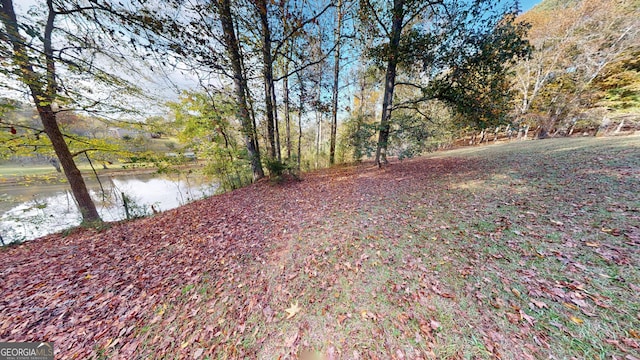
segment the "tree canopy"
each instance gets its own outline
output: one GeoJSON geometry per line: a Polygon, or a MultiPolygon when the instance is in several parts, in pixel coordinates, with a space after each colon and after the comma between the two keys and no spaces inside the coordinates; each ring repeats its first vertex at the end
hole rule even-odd
{"type": "Polygon", "coordinates": [[[117,2],[94,0],[43,0],[27,9],[15,8],[12,0],[3,0],[0,34],[1,84],[8,99],[2,103],[2,156],[26,156],[29,148],[58,158],[92,219],[96,219],[74,163],[74,155],[140,152],[144,146],[121,146],[107,135],[96,136],[127,110],[132,123],[158,135],[163,123],[179,130],[179,140],[215,167],[220,175],[243,179],[248,165],[255,181],[264,176],[264,166],[309,168],[372,156],[382,166],[389,155],[410,156],[427,150],[440,141],[451,141],[461,130],[528,124],[542,137],[573,125],[591,109],[633,112],[638,108],[638,49],[637,0],[575,0],[571,5],[549,0],[522,14],[517,1],[409,0],[264,1],[258,0],[179,1],[171,0],[117,2]],[[179,90],[169,98],[159,99],[147,85],[151,77],[179,90]],[[40,122],[25,117],[30,108],[10,109],[28,98],[40,122]],[[163,108],[162,121],[148,109],[163,108]],[[184,74],[184,84],[175,78],[184,74]]]}

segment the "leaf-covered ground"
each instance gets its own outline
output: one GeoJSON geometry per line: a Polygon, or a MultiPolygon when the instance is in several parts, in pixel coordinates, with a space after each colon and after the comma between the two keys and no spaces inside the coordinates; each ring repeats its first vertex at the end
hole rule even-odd
{"type": "Polygon", "coordinates": [[[491,359],[640,359],[640,138],[636,137],[531,141],[456,150],[393,164],[381,170],[366,164],[306,173],[302,181],[275,185],[264,182],[145,219],[113,225],[104,231],[78,230],[66,236],[56,235],[0,250],[0,341],[54,341],[58,359],[238,359],[491,359]]]}

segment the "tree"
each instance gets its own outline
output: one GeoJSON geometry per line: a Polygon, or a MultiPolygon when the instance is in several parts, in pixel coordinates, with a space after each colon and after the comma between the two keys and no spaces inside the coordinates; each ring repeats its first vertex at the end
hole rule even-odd
{"type": "Polygon", "coordinates": [[[333,84],[332,100],[331,119],[330,144],[329,162],[332,166],[335,162],[335,149],[336,145],[337,123],[338,102],[339,86],[340,64],[341,39],[342,33],[343,9],[343,0],[338,0],[336,11],[336,25],[334,33],[335,43],[336,41],[336,47],[334,55],[333,84]]]}
{"type": "Polygon", "coordinates": [[[618,110],[623,111],[630,109],[636,109],[640,108],[640,48],[635,49],[631,49],[627,52],[622,54],[619,58],[607,65],[594,81],[594,86],[598,89],[601,96],[602,105],[618,110]]]}
{"type": "Polygon", "coordinates": [[[116,25],[108,30],[116,34],[123,30],[138,35],[133,41],[145,56],[155,55],[161,67],[180,67],[198,77],[199,84],[206,93],[224,92],[230,81],[236,108],[236,116],[240,125],[240,130],[246,149],[246,155],[251,164],[254,181],[265,176],[262,165],[251,92],[248,81],[252,76],[251,71],[245,64],[245,55],[238,29],[240,21],[237,11],[248,11],[244,8],[232,8],[230,0],[213,0],[205,2],[188,2],[176,0],[165,0],[162,7],[142,0],[134,0],[129,4],[106,2],[102,4],[112,16],[111,23],[116,25]]]}
{"type": "Polygon", "coordinates": [[[263,61],[263,67],[264,89],[265,97],[264,97],[267,120],[268,139],[269,143],[270,155],[272,159],[281,160],[277,114],[277,105],[274,81],[273,68],[273,58],[271,46],[272,45],[269,8],[266,0],[255,0],[255,5],[260,18],[261,46],[263,61]]]}
{"type": "Polygon", "coordinates": [[[243,72],[242,61],[240,54],[239,44],[236,36],[230,4],[230,0],[217,0],[216,5],[220,23],[223,31],[223,41],[231,64],[233,79],[234,90],[237,106],[236,115],[242,126],[242,132],[245,144],[252,167],[254,181],[265,176],[260,160],[260,155],[255,134],[255,128],[249,114],[246,96],[247,92],[247,82],[243,72]]]}
{"type": "Polygon", "coordinates": [[[370,17],[373,13],[377,23],[388,38],[388,42],[385,46],[385,56],[387,64],[385,74],[384,91],[378,141],[375,159],[376,164],[380,165],[387,162],[386,156],[386,152],[389,136],[389,124],[391,117],[393,102],[393,94],[395,87],[396,70],[398,65],[400,52],[399,48],[401,35],[404,27],[410,24],[404,20],[409,20],[418,15],[418,12],[411,13],[411,3],[406,4],[406,0],[393,0],[391,7],[387,13],[387,17],[390,18],[391,27],[378,16],[378,9],[374,8],[371,2],[367,1],[364,9],[366,17],[370,17]]]}
{"type": "Polygon", "coordinates": [[[312,58],[305,59],[299,58],[298,69],[289,70],[290,62],[294,61],[291,49],[296,39],[304,33],[306,27],[318,23],[320,19],[332,5],[331,3],[324,6],[311,5],[307,10],[296,8],[298,4],[281,1],[277,7],[271,5],[265,0],[255,0],[254,2],[260,21],[260,39],[263,69],[265,112],[267,120],[267,137],[270,150],[270,156],[280,162],[282,158],[281,153],[279,124],[278,119],[278,105],[276,97],[275,82],[283,80],[283,92],[285,107],[285,115],[287,130],[287,150],[290,155],[290,139],[289,99],[288,77],[308,66],[319,60],[312,58]],[[274,72],[274,65],[282,58],[284,58],[284,64],[283,74],[276,79],[274,72]],[[278,33],[279,39],[274,39],[274,28],[278,33]],[[280,16],[275,16],[276,9],[281,12],[280,16]],[[278,25],[272,27],[272,22],[278,25]]]}
{"type": "MultiPolygon", "coordinates": [[[[509,13],[492,10],[497,2],[489,0],[469,2],[454,0],[434,0],[428,1],[400,0],[373,2],[369,0],[363,0],[361,11],[362,26],[385,40],[376,44],[369,52],[371,58],[381,66],[386,65],[382,110],[376,156],[376,163],[380,166],[387,161],[386,156],[393,110],[400,108],[411,108],[422,102],[434,99],[440,99],[467,113],[472,113],[469,104],[479,103],[472,98],[487,91],[473,87],[480,84],[488,84],[492,87],[490,100],[499,95],[508,95],[500,91],[504,82],[495,78],[506,75],[503,61],[526,55],[526,42],[521,41],[524,25],[513,24],[514,16],[504,15],[509,13]],[[414,87],[420,90],[421,96],[401,104],[394,103],[394,91],[397,85],[414,87]],[[459,82],[453,74],[465,74],[463,70],[472,68],[473,74],[466,79],[474,79],[473,83],[459,82]],[[399,68],[414,75],[404,81],[397,81],[399,68]],[[500,46],[492,46],[491,41],[499,40],[500,46]],[[484,75],[489,75],[495,79],[487,82],[484,75]],[[491,70],[500,70],[500,74],[494,74],[491,70]]],[[[485,100],[482,105],[489,105],[485,100]]]]}
{"type": "Polygon", "coordinates": [[[59,51],[57,56],[54,49],[53,38],[56,27],[55,23],[58,16],[74,12],[73,10],[56,9],[53,0],[47,0],[47,18],[43,28],[38,29],[38,24],[25,24],[19,22],[11,0],[1,0],[0,19],[4,28],[0,38],[3,56],[9,59],[10,69],[3,74],[15,78],[26,86],[36,107],[45,132],[50,141],[67,178],[83,218],[84,222],[97,222],[101,220],[88,191],[81,173],[74,161],[64,136],[60,130],[57,121],[59,95],[58,90],[60,86],[56,66],[61,59],[59,51]],[[41,49],[36,50],[37,39],[42,39],[41,49]],[[32,34],[32,40],[27,40],[23,34],[32,34]]]}
{"type": "Polygon", "coordinates": [[[464,55],[455,54],[447,72],[437,77],[431,84],[430,89],[433,97],[449,104],[457,114],[463,115],[461,125],[474,127],[483,129],[507,123],[514,95],[512,91],[512,68],[517,60],[528,57],[531,50],[529,44],[524,38],[528,25],[515,23],[516,13],[512,12],[503,15],[502,19],[493,24],[485,33],[475,34],[465,40],[465,47],[472,50],[464,55]]]}
{"type": "MultiPolygon", "coordinates": [[[[261,0],[234,3],[232,8],[231,1],[217,1],[209,3],[189,3],[168,0],[166,9],[159,10],[148,6],[140,0],[134,11],[129,10],[126,17],[134,20],[123,20],[127,26],[135,27],[146,22],[147,47],[154,52],[170,51],[173,56],[188,64],[199,74],[203,88],[208,92],[214,87],[220,87],[215,77],[229,78],[234,86],[234,96],[238,105],[238,116],[249,155],[252,159],[255,179],[263,177],[256,124],[256,113],[260,114],[252,95],[257,93],[255,86],[257,77],[252,64],[261,63],[261,74],[264,98],[256,97],[264,102],[267,146],[271,159],[281,160],[275,84],[309,66],[314,60],[299,61],[292,54],[293,44],[298,35],[304,32],[304,28],[314,24],[332,5],[317,8],[312,4],[303,9],[296,9],[297,4],[289,5],[284,1],[276,7],[271,3],[261,0]],[[286,70],[278,78],[274,74],[274,65],[282,58],[286,59],[286,70]],[[275,26],[278,20],[275,15],[277,8],[282,11],[282,26],[275,26]],[[211,25],[219,23],[219,28],[211,25]]],[[[290,127],[288,127],[288,149],[290,149],[290,127]]],[[[285,105],[289,104],[287,83],[285,105]]],[[[288,113],[286,123],[290,126],[288,113]]]]}
{"type": "Polygon", "coordinates": [[[251,174],[250,165],[238,144],[237,138],[239,137],[231,123],[235,113],[233,100],[220,94],[208,94],[200,92],[186,92],[181,95],[179,102],[173,102],[169,104],[175,116],[175,127],[179,130],[178,137],[180,141],[198,154],[198,158],[207,159],[207,164],[204,169],[206,173],[216,176],[224,189],[235,189],[245,184],[252,179],[244,175],[251,174]]]}
{"type": "MultiPolygon", "coordinates": [[[[532,27],[528,37],[535,49],[530,59],[522,59],[517,68],[517,82],[515,88],[518,94],[517,116],[522,119],[535,119],[534,124],[539,127],[539,137],[546,137],[569,127],[585,110],[601,106],[600,102],[606,99],[610,85],[603,85],[616,78],[617,71],[626,72],[629,67],[615,65],[627,63],[635,58],[634,53],[640,49],[640,28],[637,21],[638,1],[628,0],[619,1],[607,0],[581,0],[570,4],[546,2],[522,15],[521,19],[530,23],[532,27]]],[[[621,87],[627,86],[622,82],[621,87]]]]}
{"type": "Polygon", "coordinates": [[[351,78],[356,79],[356,84],[352,104],[349,115],[343,124],[342,131],[338,147],[341,151],[344,158],[349,158],[354,161],[361,161],[365,155],[370,156],[375,153],[376,147],[376,142],[373,137],[377,134],[378,125],[375,123],[376,113],[376,108],[375,104],[379,101],[380,95],[379,87],[380,85],[378,70],[375,66],[366,67],[361,64],[358,68],[352,69],[351,78]]]}

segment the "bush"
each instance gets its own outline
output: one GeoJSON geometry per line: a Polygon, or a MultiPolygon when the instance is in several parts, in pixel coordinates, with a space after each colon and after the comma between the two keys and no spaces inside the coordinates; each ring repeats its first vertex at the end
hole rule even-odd
{"type": "Polygon", "coordinates": [[[266,167],[269,172],[270,179],[275,182],[279,182],[284,181],[285,175],[289,175],[294,177],[294,178],[298,179],[297,170],[297,166],[292,162],[286,161],[282,161],[275,159],[267,159],[265,163],[266,167]]]}

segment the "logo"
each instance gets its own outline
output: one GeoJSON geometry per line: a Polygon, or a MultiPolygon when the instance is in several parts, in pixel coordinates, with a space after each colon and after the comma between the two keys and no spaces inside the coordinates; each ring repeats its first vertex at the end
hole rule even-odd
{"type": "Polygon", "coordinates": [[[49,342],[0,342],[0,360],[53,360],[54,356],[53,343],[49,342]]]}

